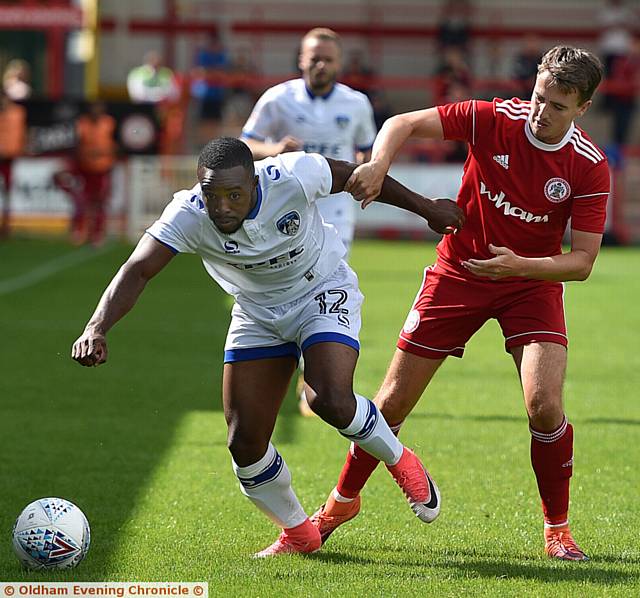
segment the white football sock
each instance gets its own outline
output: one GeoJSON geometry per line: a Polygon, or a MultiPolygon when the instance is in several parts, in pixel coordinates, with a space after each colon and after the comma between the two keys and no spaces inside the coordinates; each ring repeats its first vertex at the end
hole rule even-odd
{"type": "Polygon", "coordinates": [[[336,502],[343,503],[349,503],[354,501],[356,497],[352,498],[346,497],[342,495],[338,492],[337,488],[333,488],[332,494],[336,502]]]}
{"type": "Polygon", "coordinates": [[[285,461],[270,442],[266,453],[257,463],[244,467],[240,467],[232,461],[233,469],[240,482],[240,490],[246,496],[278,526],[285,529],[295,527],[303,523],[308,518],[291,486],[291,476],[285,461]]]}
{"type": "Polygon", "coordinates": [[[339,430],[341,434],[358,445],[370,454],[388,465],[394,465],[399,461],[403,451],[403,446],[393,433],[382,415],[373,402],[360,395],[356,394],[356,411],[353,419],[347,428],[339,430]]]}
{"type": "Polygon", "coordinates": [[[557,524],[550,524],[546,522],[544,523],[544,527],[545,529],[550,528],[558,528],[563,527],[568,525],[569,521],[567,520],[564,521],[564,522],[557,524]]]}

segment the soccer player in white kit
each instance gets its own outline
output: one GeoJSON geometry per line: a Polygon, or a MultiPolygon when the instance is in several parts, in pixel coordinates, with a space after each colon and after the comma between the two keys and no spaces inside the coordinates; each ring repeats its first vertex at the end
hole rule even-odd
{"type": "MultiPolygon", "coordinates": [[[[242,131],[241,137],[250,148],[256,160],[290,151],[318,152],[326,157],[360,163],[369,159],[376,132],[372,106],[365,95],[335,81],[342,67],[342,50],[339,36],[332,29],[316,28],[311,30],[302,38],[299,57],[299,66],[302,77],[279,84],[267,90],[258,101],[242,131]]],[[[324,221],[335,226],[348,254],[354,237],[356,213],[356,203],[348,193],[343,192],[324,197],[316,204],[324,221]]],[[[313,415],[306,400],[302,375],[296,388],[301,413],[306,416],[313,415]]]]}
{"type": "MultiPolygon", "coordinates": [[[[284,82],[268,89],[257,102],[242,131],[242,138],[250,148],[256,160],[290,151],[314,152],[330,158],[360,163],[369,159],[376,132],[372,106],[364,94],[336,81],[342,67],[342,51],[339,37],[332,29],[314,28],[302,38],[299,57],[299,67],[303,77],[284,82]]],[[[339,193],[322,199],[317,204],[324,221],[335,226],[348,254],[354,235],[356,203],[348,193],[339,193]]]]}
{"type": "MultiPolygon", "coordinates": [[[[255,163],[248,147],[238,139],[222,138],[211,141],[200,154],[197,172],[199,182],[191,189],[177,192],[158,220],[151,226],[103,294],[82,335],[73,344],[71,357],[84,366],[98,366],[107,360],[106,332],[132,308],[148,281],[165,267],[177,253],[198,253],[208,273],[235,300],[224,352],[223,401],[233,468],[243,493],[283,530],[276,542],[255,555],[262,558],[283,553],[309,553],[321,548],[320,532],[311,523],[291,487],[291,475],[284,460],[270,441],[277,415],[301,351],[306,361],[306,391],[313,411],[342,434],[385,463],[414,510],[426,522],[439,515],[439,494],[415,453],[401,445],[371,401],[353,393],[352,382],[359,349],[360,307],[363,299],[355,274],[342,259],[346,251],[334,228],[322,222],[315,201],[342,189],[356,165],[301,152],[290,153],[255,163]]],[[[447,233],[463,224],[463,215],[455,203],[448,200],[428,200],[387,177],[378,200],[412,211],[425,218],[436,232],[447,233]]]]}

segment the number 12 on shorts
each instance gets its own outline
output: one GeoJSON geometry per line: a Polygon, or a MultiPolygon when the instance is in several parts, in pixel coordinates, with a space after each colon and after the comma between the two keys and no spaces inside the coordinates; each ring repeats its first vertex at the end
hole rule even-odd
{"type": "Polygon", "coordinates": [[[343,326],[348,327],[350,326],[349,320],[346,315],[350,311],[343,306],[348,299],[348,293],[341,289],[329,289],[331,290],[324,291],[315,296],[314,299],[318,304],[320,314],[324,315],[328,313],[333,314],[337,314],[338,323],[343,326]],[[329,308],[327,311],[328,304],[330,304],[329,308]]]}

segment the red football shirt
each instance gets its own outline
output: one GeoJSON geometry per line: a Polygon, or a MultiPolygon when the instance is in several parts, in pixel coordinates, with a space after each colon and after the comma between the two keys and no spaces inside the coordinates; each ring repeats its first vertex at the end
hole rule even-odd
{"type": "Polygon", "coordinates": [[[523,257],[544,257],[561,253],[561,241],[570,217],[572,229],[596,233],[603,233],[610,185],[610,177],[606,157],[582,130],[573,124],[559,143],[552,145],[546,144],[535,138],[528,123],[530,102],[513,99],[509,100],[495,99],[491,102],[471,100],[438,107],[445,139],[466,141],[469,148],[457,201],[466,215],[466,224],[456,235],[446,235],[438,245],[438,264],[446,270],[469,275],[459,262],[470,258],[487,259],[495,256],[488,251],[488,244],[507,247],[523,257]]]}

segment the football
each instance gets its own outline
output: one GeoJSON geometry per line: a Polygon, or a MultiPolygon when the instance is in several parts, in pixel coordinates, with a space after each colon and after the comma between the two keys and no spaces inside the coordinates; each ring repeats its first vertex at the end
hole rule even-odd
{"type": "Polygon", "coordinates": [[[69,501],[59,498],[43,498],[28,504],[18,517],[13,530],[13,546],[17,556],[24,566],[31,569],[71,568],[77,566],[87,554],[90,543],[90,528],[84,513],[75,505],[69,501]]]}

